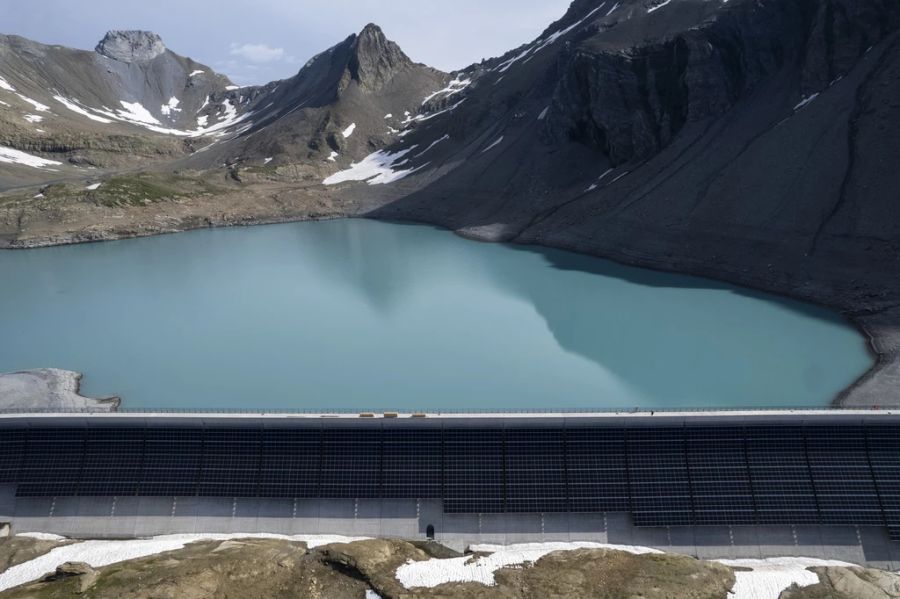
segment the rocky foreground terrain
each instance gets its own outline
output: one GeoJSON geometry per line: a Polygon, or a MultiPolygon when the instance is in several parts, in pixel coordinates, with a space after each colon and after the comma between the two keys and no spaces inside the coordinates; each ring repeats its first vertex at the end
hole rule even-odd
{"type": "Polygon", "coordinates": [[[575,0],[565,15],[533,41],[495,58],[447,74],[414,62],[374,24],[311,59],[293,78],[239,89],[213,70],[167,49],[160,37],[148,32],[110,32],[93,51],[47,46],[12,36],[0,36],[0,247],[18,248],[174,232],[193,228],[353,216],[429,222],[477,239],[555,246],[642,266],[711,277],[821,303],[842,311],[868,335],[879,364],[841,398],[845,405],[900,406],[900,208],[900,100],[900,4],[893,0],[799,0],[791,3],[750,0],[575,0]]]}
{"type": "Polygon", "coordinates": [[[72,597],[196,599],[218,597],[360,599],[471,598],[593,598],[764,599],[884,599],[900,596],[900,577],[891,573],[852,567],[820,567],[808,572],[798,565],[792,570],[755,571],[676,555],[597,549],[552,550],[534,561],[517,562],[498,553],[461,555],[433,542],[366,540],[345,543],[295,542],[279,539],[234,539],[199,541],[178,549],[134,559],[105,556],[98,546],[115,542],[79,542],[48,538],[13,537],[0,540],[0,590],[0,598],[41,599],[72,597]],[[98,568],[83,562],[65,562],[44,573],[38,565],[27,575],[35,581],[10,588],[4,577],[35,564],[56,548],[71,548],[92,546],[83,553],[111,564],[98,568]],[[441,575],[457,580],[437,584],[441,575]],[[436,572],[431,581],[422,573],[436,572]],[[409,574],[415,568],[420,578],[409,574]]]}

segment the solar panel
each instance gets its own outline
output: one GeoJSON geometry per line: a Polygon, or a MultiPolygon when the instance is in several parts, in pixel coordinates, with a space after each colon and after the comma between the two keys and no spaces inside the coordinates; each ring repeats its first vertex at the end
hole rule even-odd
{"type": "Polygon", "coordinates": [[[643,426],[577,426],[550,428],[415,427],[308,423],[301,426],[270,429],[259,427],[113,427],[8,429],[0,432],[0,482],[15,483],[17,496],[171,496],[399,499],[441,499],[447,513],[552,512],[630,512],[636,526],[723,525],[766,524],[886,525],[890,531],[900,531],[900,425],[775,425],[655,427],[643,426]]]}
{"type": "Polygon", "coordinates": [[[84,455],[85,428],[57,429],[32,429],[29,433],[24,457],[19,472],[17,494],[21,496],[40,496],[77,495],[84,455]]]}
{"type": "Polygon", "coordinates": [[[492,513],[503,512],[505,507],[504,436],[502,429],[445,429],[444,434],[444,510],[449,513],[492,513]]]}
{"type": "Polygon", "coordinates": [[[381,439],[382,433],[380,429],[331,429],[325,428],[323,432],[321,471],[320,476],[319,496],[325,498],[378,498],[380,494],[379,486],[381,455],[381,439]]]}
{"type": "Polygon", "coordinates": [[[699,525],[727,525],[754,524],[756,517],[753,490],[747,461],[744,430],[739,427],[695,427],[685,429],[687,463],[689,468],[694,510],[694,522],[699,525]]]}
{"type": "Polygon", "coordinates": [[[385,498],[440,498],[442,491],[442,437],[440,429],[386,429],[383,434],[381,496],[385,498]]]}
{"type": "Polygon", "coordinates": [[[143,433],[142,429],[91,428],[86,431],[84,451],[84,460],[78,490],[79,496],[126,496],[135,495],[138,491],[143,459],[143,433]]]}
{"type": "Polygon", "coordinates": [[[821,523],[839,525],[884,525],[884,520],[868,454],[865,432],[863,426],[849,426],[806,427],[805,432],[810,470],[818,502],[821,519],[821,523]]]}
{"type": "Polygon", "coordinates": [[[686,442],[684,428],[653,428],[632,428],[626,431],[626,439],[633,517],[637,526],[655,526],[688,525],[693,523],[693,513],[691,483],[686,460],[686,442]]]}
{"type": "Polygon", "coordinates": [[[204,430],[203,443],[203,456],[198,483],[198,496],[251,497],[256,495],[261,461],[261,429],[218,429],[212,428],[204,430]]]}
{"type": "Polygon", "coordinates": [[[262,450],[259,475],[259,495],[263,497],[286,498],[314,498],[318,496],[319,473],[321,461],[321,451],[322,437],[320,427],[307,429],[269,429],[262,431],[262,450]]]}
{"type": "Polygon", "coordinates": [[[567,512],[568,502],[564,429],[507,429],[505,433],[506,454],[506,499],[505,512],[567,512]]]}
{"type": "Polygon", "coordinates": [[[618,428],[570,428],[565,431],[568,472],[568,486],[570,498],[569,509],[573,512],[623,512],[630,510],[629,474],[624,429],[618,428]]]}
{"type": "Polygon", "coordinates": [[[754,490],[757,513],[757,523],[762,524],[814,524],[819,522],[819,512],[806,451],[803,426],[758,426],[747,428],[747,459],[754,490]]]}
{"type": "Polygon", "coordinates": [[[879,425],[871,425],[866,428],[866,442],[875,485],[883,511],[885,521],[890,530],[900,530],[900,427],[879,425]]]}
{"type": "Polygon", "coordinates": [[[19,469],[26,449],[27,429],[15,429],[0,432],[0,484],[5,483],[15,483],[19,476],[19,469]]]}
{"type": "Polygon", "coordinates": [[[138,488],[138,494],[144,496],[192,496],[197,494],[197,486],[201,466],[203,442],[203,429],[171,428],[148,428],[143,433],[145,441],[141,477],[138,488]]]}

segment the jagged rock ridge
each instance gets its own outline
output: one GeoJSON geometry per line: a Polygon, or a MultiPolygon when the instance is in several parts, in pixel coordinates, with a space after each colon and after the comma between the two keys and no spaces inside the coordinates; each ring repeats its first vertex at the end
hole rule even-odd
{"type": "Polygon", "coordinates": [[[412,62],[403,52],[397,44],[387,39],[381,29],[373,24],[368,24],[356,38],[353,43],[351,59],[348,66],[351,77],[362,86],[374,91],[381,88],[401,70],[412,66],[412,62]]]}

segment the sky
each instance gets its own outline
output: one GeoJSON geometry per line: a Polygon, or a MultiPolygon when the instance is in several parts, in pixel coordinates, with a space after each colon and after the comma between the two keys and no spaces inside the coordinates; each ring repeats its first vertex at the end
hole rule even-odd
{"type": "Polygon", "coordinates": [[[228,75],[237,85],[260,84],[294,75],[308,59],[362,29],[369,21],[380,25],[389,39],[395,40],[412,59],[446,71],[456,70],[485,58],[497,56],[538,36],[549,24],[564,14],[570,0],[441,0],[255,0],[251,2],[215,0],[0,0],[0,33],[19,35],[44,43],[92,50],[108,29],[143,29],[157,32],[171,50],[194,59],[228,75]]]}

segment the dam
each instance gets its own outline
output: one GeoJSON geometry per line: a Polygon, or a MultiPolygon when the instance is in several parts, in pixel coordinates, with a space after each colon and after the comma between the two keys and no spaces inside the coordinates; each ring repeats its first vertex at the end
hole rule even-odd
{"type": "Polygon", "coordinates": [[[788,555],[830,558],[894,569],[900,560],[900,415],[885,411],[812,411],[501,415],[393,417],[181,414],[80,414],[8,415],[0,418],[0,520],[11,522],[14,531],[38,530],[73,536],[127,537],[180,532],[244,532],[325,533],[415,538],[429,536],[459,548],[474,542],[518,542],[567,539],[637,544],[704,557],[762,557],[788,555]]]}

